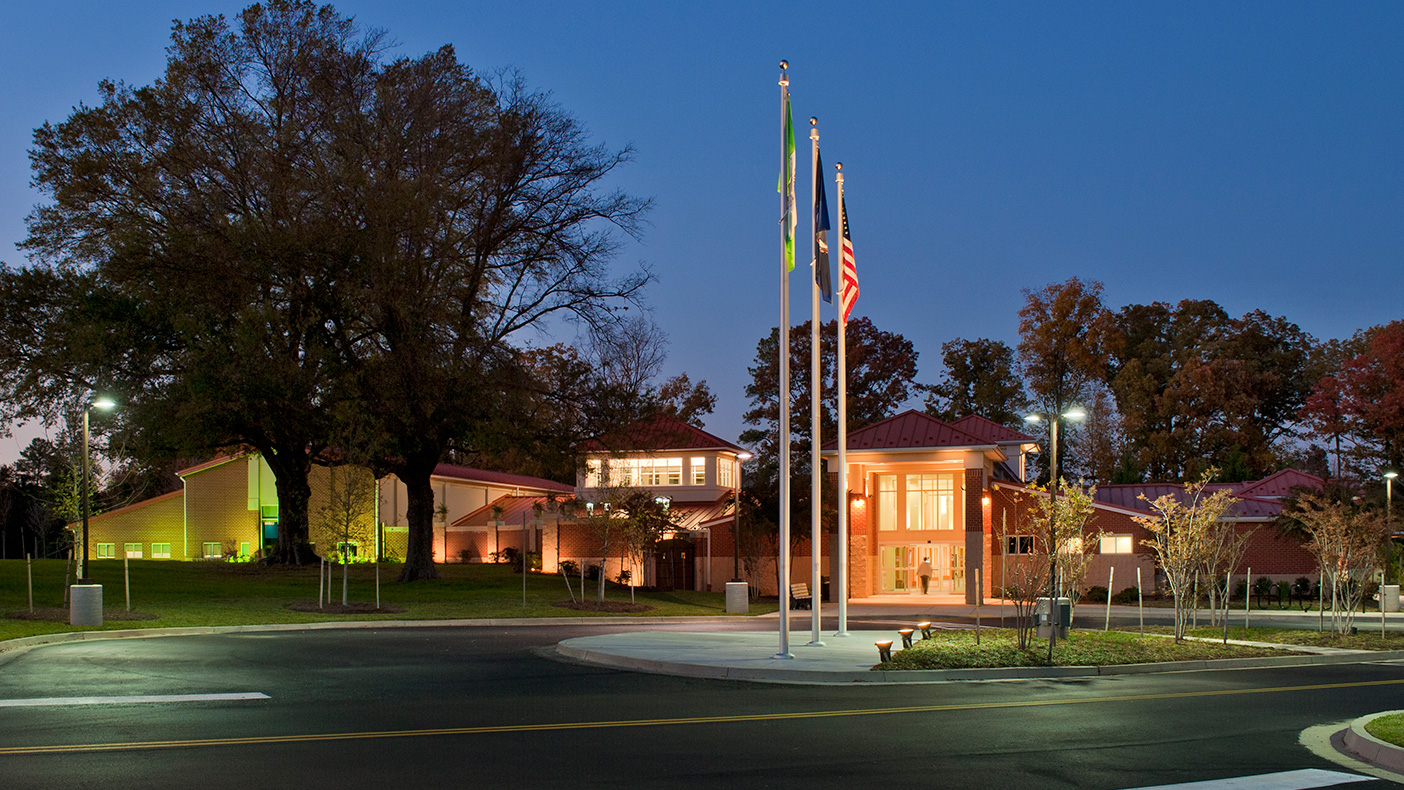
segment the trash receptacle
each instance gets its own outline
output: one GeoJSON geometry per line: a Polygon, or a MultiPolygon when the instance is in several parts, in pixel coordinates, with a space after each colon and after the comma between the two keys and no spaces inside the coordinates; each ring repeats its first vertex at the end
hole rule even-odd
{"type": "Polygon", "coordinates": [[[1049,611],[1049,601],[1047,597],[1037,598],[1035,611],[1036,633],[1037,638],[1048,638],[1050,634],[1049,628],[1057,627],[1057,636],[1064,639],[1067,635],[1071,619],[1071,608],[1070,599],[1066,597],[1060,597],[1055,600],[1054,622],[1050,624],[1049,611]]]}

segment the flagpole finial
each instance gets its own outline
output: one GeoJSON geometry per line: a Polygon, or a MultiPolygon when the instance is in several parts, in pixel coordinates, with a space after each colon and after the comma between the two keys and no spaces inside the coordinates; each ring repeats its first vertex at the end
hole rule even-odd
{"type": "Polygon", "coordinates": [[[809,120],[811,127],[811,131],[809,136],[811,140],[816,141],[819,139],[819,135],[817,131],[817,117],[812,116],[809,120]]]}
{"type": "Polygon", "coordinates": [[[788,61],[783,59],[780,63],[781,75],[780,73],[779,84],[782,86],[788,86],[789,83],[787,71],[788,67],[788,61]]]}
{"type": "Polygon", "coordinates": [[[788,60],[781,60],[779,65],[781,70],[788,70],[788,60]]]}
{"type": "Polygon", "coordinates": [[[835,167],[837,171],[842,171],[843,167],[843,166],[842,162],[835,162],[835,167]]]}

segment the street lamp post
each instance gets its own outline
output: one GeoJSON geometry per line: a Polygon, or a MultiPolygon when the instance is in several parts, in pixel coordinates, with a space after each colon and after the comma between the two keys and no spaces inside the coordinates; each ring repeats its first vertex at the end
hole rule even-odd
{"type": "Polygon", "coordinates": [[[732,582],[742,582],[739,571],[739,529],[741,509],[741,492],[743,481],[743,463],[753,457],[751,453],[742,451],[736,454],[737,464],[737,475],[734,493],[735,499],[735,506],[733,518],[733,575],[732,582]]]}
{"type": "Polygon", "coordinates": [[[1059,483],[1058,450],[1058,426],[1062,419],[1079,421],[1086,417],[1086,413],[1079,407],[1073,406],[1050,419],[1039,413],[1032,413],[1026,416],[1025,420],[1032,423],[1047,420],[1050,426],[1050,472],[1049,489],[1050,499],[1049,522],[1049,538],[1048,543],[1050,570],[1048,593],[1049,651],[1048,659],[1051,665],[1057,633],[1058,622],[1055,618],[1055,606],[1057,599],[1057,552],[1055,527],[1057,487],[1059,483]]]}
{"type": "Polygon", "coordinates": [[[85,406],[83,414],[82,472],[81,503],[82,537],[82,552],[78,580],[84,583],[89,582],[89,526],[90,504],[89,499],[90,477],[90,412],[94,408],[109,410],[115,406],[115,402],[104,396],[99,396],[85,406]]]}

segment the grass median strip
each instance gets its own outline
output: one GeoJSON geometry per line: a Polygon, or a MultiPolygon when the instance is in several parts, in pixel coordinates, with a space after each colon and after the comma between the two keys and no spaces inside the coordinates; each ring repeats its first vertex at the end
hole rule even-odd
{"type": "Polygon", "coordinates": [[[973,630],[933,632],[933,639],[916,641],[912,648],[894,652],[891,662],[876,665],[873,669],[887,671],[1003,667],[1087,666],[1293,655],[1288,650],[1194,641],[1176,644],[1173,640],[1155,636],[1142,637],[1129,633],[1073,630],[1066,639],[1058,640],[1051,665],[1048,660],[1047,641],[1032,639],[1025,650],[1018,649],[1016,632],[1011,629],[982,629],[978,646],[973,630]]]}
{"type": "MultiPolygon", "coordinates": [[[[505,564],[455,564],[438,566],[442,579],[402,584],[394,582],[401,566],[388,564],[381,567],[381,602],[405,611],[387,615],[358,613],[340,614],[315,610],[318,594],[318,568],[215,562],[208,563],[149,560],[130,562],[132,606],[153,619],[111,621],[98,628],[75,628],[62,621],[27,620],[0,616],[0,640],[78,630],[88,630],[322,622],[375,619],[437,619],[617,616],[620,612],[579,611],[555,605],[571,599],[564,579],[558,575],[531,574],[527,578],[527,605],[523,608],[522,577],[505,564]],[[315,611],[296,611],[287,607],[310,602],[315,611]]],[[[652,608],[639,614],[650,616],[708,616],[725,614],[724,594],[689,591],[638,592],[637,601],[652,608]]],[[[28,607],[24,560],[0,560],[0,614],[27,613],[28,607]]],[[[34,606],[53,607],[62,605],[65,565],[57,559],[34,562],[34,606]]],[[[92,580],[103,585],[107,609],[124,606],[122,561],[92,561],[92,580]]],[[[349,567],[349,601],[375,603],[374,565],[359,564],[349,567]]],[[[608,583],[607,601],[629,602],[629,588],[608,583]]],[[[340,603],[342,570],[333,568],[332,599],[340,603]]],[[[752,605],[752,615],[775,610],[774,603],[752,605]]],[[[587,600],[595,600],[596,582],[585,581],[587,600]]],[[[571,581],[577,599],[581,594],[579,577],[571,581]]]]}

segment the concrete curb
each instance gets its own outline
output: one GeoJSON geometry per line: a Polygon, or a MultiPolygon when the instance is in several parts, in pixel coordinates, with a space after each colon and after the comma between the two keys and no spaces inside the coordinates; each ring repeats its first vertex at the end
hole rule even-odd
{"type": "Polygon", "coordinates": [[[398,628],[553,626],[574,625],[599,625],[730,624],[747,621],[743,616],[677,617],[604,617],[500,618],[437,620],[329,621],[303,623],[257,624],[222,626],[200,626],[65,632],[16,638],[0,642],[0,663],[32,648],[68,642],[198,635],[316,630],[398,628]]]}
{"type": "Polygon", "coordinates": [[[976,668],[941,670],[840,671],[798,670],[679,663],[612,654],[559,643],[553,648],[544,648],[542,652],[570,662],[655,674],[787,684],[814,685],[831,684],[842,685],[865,684],[890,685],[974,681],[1077,678],[1181,672],[1344,664],[1404,659],[1404,651],[1365,651],[1319,655],[1225,659],[1097,666],[976,668]]]}
{"type": "Polygon", "coordinates": [[[1404,749],[1375,737],[1366,731],[1365,726],[1374,719],[1404,712],[1399,710],[1381,712],[1365,716],[1354,720],[1343,734],[1343,745],[1353,754],[1366,761],[1395,772],[1404,773],[1404,749]]]}

